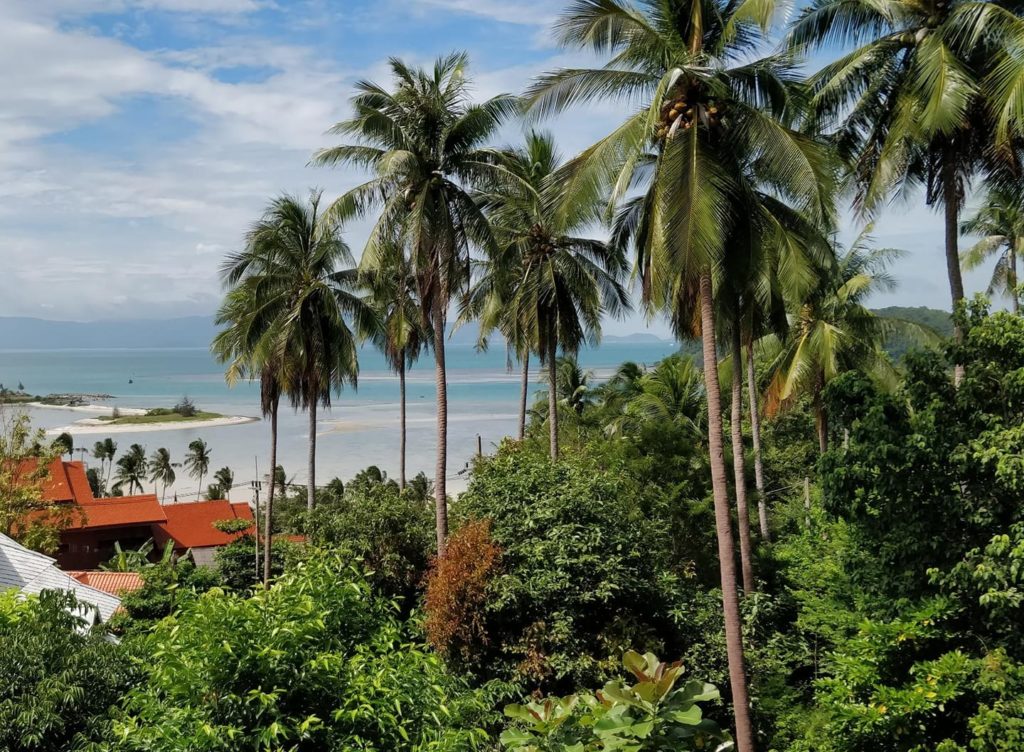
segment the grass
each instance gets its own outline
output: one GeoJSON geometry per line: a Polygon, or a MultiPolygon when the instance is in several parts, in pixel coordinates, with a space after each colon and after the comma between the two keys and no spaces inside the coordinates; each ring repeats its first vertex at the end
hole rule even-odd
{"type": "Polygon", "coordinates": [[[157,412],[144,415],[134,415],[114,417],[110,416],[103,416],[99,419],[110,425],[128,425],[181,422],[194,422],[215,419],[225,417],[217,413],[199,411],[190,416],[184,416],[180,414],[171,412],[157,412]]]}

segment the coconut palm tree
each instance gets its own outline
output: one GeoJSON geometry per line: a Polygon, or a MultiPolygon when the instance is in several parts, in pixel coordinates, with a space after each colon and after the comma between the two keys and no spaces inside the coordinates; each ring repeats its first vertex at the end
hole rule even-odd
{"type": "Polygon", "coordinates": [[[101,441],[97,441],[94,445],[93,452],[93,456],[101,462],[101,472],[106,462],[106,472],[104,484],[104,489],[109,489],[110,476],[111,472],[117,452],[117,443],[109,437],[101,441]]]}
{"type": "MultiPolygon", "coordinates": [[[[880,381],[892,381],[894,371],[883,346],[888,337],[897,334],[921,341],[927,341],[932,335],[924,328],[909,322],[877,316],[864,303],[875,292],[895,289],[895,281],[886,271],[886,267],[904,253],[895,249],[873,249],[870,235],[866,229],[845,252],[839,255],[835,266],[803,300],[796,301],[791,320],[789,336],[782,343],[774,342],[776,352],[771,364],[772,377],[766,395],[766,414],[771,417],[794,402],[800,395],[808,395],[813,405],[820,451],[828,449],[828,420],[822,400],[823,389],[836,375],[849,370],[856,370],[870,374],[880,381]]],[[[772,349],[771,337],[765,346],[772,349]]]]}
{"type": "Polygon", "coordinates": [[[230,492],[234,485],[234,474],[230,467],[223,467],[214,473],[214,479],[216,483],[223,491],[226,499],[230,494],[230,492]]]}
{"type": "Polygon", "coordinates": [[[201,499],[202,491],[202,479],[208,473],[211,459],[211,452],[206,442],[201,439],[197,439],[190,442],[188,446],[188,451],[185,458],[184,465],[191,476],[197,479],[198,490],[197,491],[197,500],[201,499]]]}
{"type": "Polygon", "coordinates": [[[789,46],[801,50],[853,48],[811,77],[812,106],[825,127],[836,127],[835,140],[842,155],[850,161],[858,208],[870,214],[890,196],[924,184],[926,204],[942,208],[944,214],[946,263],[953,309],[964,297],[958,249],[958,219],[970,180],[980,169],[998,169],[997,163],[1014,152],[1006,147],[1013,130],[1018,136],[1024,103],[1019,92],[1024,78],[1024,64],[1010,53],[1024,42],[1019,6],[1000,1],[952,0],[919,3],[914,0],[815,0],[803,9],[790,28],[789,46]]]}
{"type": "Polygon", "coordinates": [[[148,462],[148,467],[150,479],[154,484],[163,483],[163,490],[161,494],[161,503],[165,500],[167,487],[175,482],[176,475],[169,450],[165,448],[158,448],[151,456],[148,462]]]}
{"type": "MultiPolygon", "coordinates": [[[[512,285],[492,285],[499,295],[504,293],[507,299],[481,307],[481,326],[497,327],[506,316],[505,328],[512,334],[523,333],[521,340],[533,344],[546,368],[549,385],[558,383],[557,372],[560,367],[557,352],[573,357],[584,343],[595,344],[599,341],[602,315],[620,315],[629,309],[629,300],[620,281],[626,272],[625,254],[615,246],[579,235],[601,215],[598,200],[562,205],[558,182],[553,179],[563,162],[550,135],[531,130],[521,148],[503,151],[501,165],[505,168],[481,194],[501,247],[498,264],[506,269],[512,285]]],[[[549,389],[549,447],[552,460],[558,460],[558,428],[557,389],[549,389]]]]}
{"type": "Polygon", "coordinates": [[[253,366],[259,364],[261,373],[274,374],[263,404],[273,407],[283,388],[295,408],[307,410],[309,417],[307,507],[311,511],[315,504],[316,435],[318,406],[331,407],[332,396],[346,385],[356,386],[358,373],[357,336],[371,335],[376,328],[375,314],[359,294],[358,274],[347,245],[342,241],[339,222],[320,212],[321,193],[314,191],[307,202],[286,195],[274,200],[250,231],[245,251],[230,255],[222,267],[222,275],[227,284],[236,285],[237,296],[249,299],[250,304],[229,300],[226,305],[239,307],[244,322],[246,305],[255,306],[254,320],[248,323],[256,332],[253,366]]]}
{"type": "Polygon", "coordinates": [[[610,58],[604,68],[560,69],[536,80],[527,95],[534,110],[541,114],[560,110],[578,102],[619,100],[629,105],[631,114],[612,133],[584,151],[563,172],[562,188],[568,204],[606,189],[618,209],[616,239],[631,241],[638,253],[637,268],[645,300],[650,307],[668,311],[678,335],[701,335],[709,417],[708,434],[728,654],[738,750],[748,752],[754,748],[734,562],[734,548],[723,447],[720,388],[716,371],[715,278],[729,249],[783,233],[794,216],[804,214],[823,224],[832,212],[832,179],[824,146],[788,124],[797,103],[789,84],[797,77],[791,60],[783,55],[754,58],[776,9],[772,0],[646,0],[636,5],[619,0],[575,0],[557,24],[562,43],[610,58]]]}
{"type": "Polygon", "coordinates": [[[436,522],[439,554],[443,554],[447,532],[447,375],[445,355],[445,335],[449,304],[465,289],[469,276],[471,246],[495,250],[494,238],[485,215],[469,193],[472,185],[496,170],[494,153],[483,146],[503,121],[519,111],[518,98],[501,94],[477,105],[470,101],[467,56],[458,53],[439,58],[431,70],[415,69],[397,59],[389,60],[394,84],[392,91],[369,81],[358,82],[352,104],[355,116],[334,126],[330,132],[355,139],[355,143],[327,148],[315,154],[313,162],[322,165],[349,165],[370,170],[373,178],[340,197],[331,208],[331,217],[340,220],[376,213],[377,218],[360,262],[365,271],[381,267],[386,255],[383,251],[398,229],[402,243],[410,250],[420,303],[432,332],[436,371],[438,440],[435,492],[436,522]]]}
{"type": "Polygon", "coordinates": [[[138,444],[132,444],[127,453],[117,460],[118,471],[116,475],[117,485],[121,487],[127,486],[128,493],[131,494],[137,490],[139,494],[143,492],[143,483],[147,476],[147,460],[144,447],[138,444]]]}
{"type": "Polygon", "coordinates": [[[974,215],[961,225],[962,235],[982,236],[980,240],[962,254],[961,263],[964,270],[973,270],[993,256],[997,255],[995,266],[988,289],[989,296],[998,291],[1010,297],[1012,312],[1019,313],[1020,307],[1018,286],[1019,282],[1017,263],[1018,256],[1024,253],[1024,196],[1020,190],[1011,190],[1005,187],[994,186],[987,192],[984,202],[974,215]]]}
{"type": "Polygon", "coordinates": [[[374,339],[389,366],[399,377],[400,405],[399,487],[404,490],[406,486],[406,464],[407,424],[406,371],[417,360],[432,338],[422,313],[417,293],[417,282],[410,262],[400,243],[394,243],[385,250],[387,255],[376,268],[366,271],[362,276],[364,285],[369,293],[369,303],[376,312],[381,324],[374,339]]]}
{"type": "Polygon", "coordinates": [[[703,375],[691,358],[674,355],[664,359],[649,371],[640,375],[631,387],[622,412],[607,428],[607,432],[613,435],[635,431],[640,425],[651,422],[677,424],[692,432],[695,438],[700,437],[704,429],[704,396],[703,375]]]}
{"type": "Polygon", "coordinates": [[[72,459],[74,448],[74,440],[71,434],[67,432],[62,432],[52,441],[52,448],[61,456],[67,453],[69,460],[72,459]]]}

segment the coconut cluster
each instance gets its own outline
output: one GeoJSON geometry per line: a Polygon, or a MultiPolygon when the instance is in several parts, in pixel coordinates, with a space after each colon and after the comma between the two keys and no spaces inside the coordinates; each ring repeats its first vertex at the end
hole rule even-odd
{"type": "Polygon", "coordinates": [[[667,140],[681,130],[688,130],[698,124],[709,128],[718,125],[720,118],[719,107],[714,98],[702,98],[695,93],[681,92],[674,97],[666,99],[661,110],[661,116],[656,133],[658,141],[667,140]]]}
{"type": "Polygon", "coordinates": [[[531,227],[529,234],[530,242],[533,249],[540,254],[548,255],[552,253],[556,250],[553,239],[540,224],[536,224],[531,227]]]}

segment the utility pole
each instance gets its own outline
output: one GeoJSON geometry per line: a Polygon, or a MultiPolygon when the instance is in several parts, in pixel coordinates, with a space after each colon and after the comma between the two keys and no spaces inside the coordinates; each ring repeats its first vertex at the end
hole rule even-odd
{"type": "Polygon", "coordinates": [[[477,457],[480,458],[482,457],[482,437],[479,433],[477,436],[477,457]]]}
{"type": "Polygon", "coordinates": [[[251,485],[255,500],[255,554],[256,582],[261,581],[260,550],[259,525],[260,513],[260,493],[262,484],[260,480],[252,480],[251,485]]]}

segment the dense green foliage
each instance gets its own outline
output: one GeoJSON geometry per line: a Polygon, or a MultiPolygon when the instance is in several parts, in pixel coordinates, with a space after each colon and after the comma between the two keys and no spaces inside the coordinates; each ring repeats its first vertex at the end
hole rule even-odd
{"type": "Polygon", "coordinates": [[[89,629],[83,616],[89,615],[89,607],[78,604],[70,594],[45,590],[38,598],[20,601],[13,592],[0,595],[0,748],[9,752],[50,752],[72,748],[81,741],[90,738],[105,721],[107,711],[138,679],[138,671],[123,648],[107,640],[102,630],[89,629]]]}

